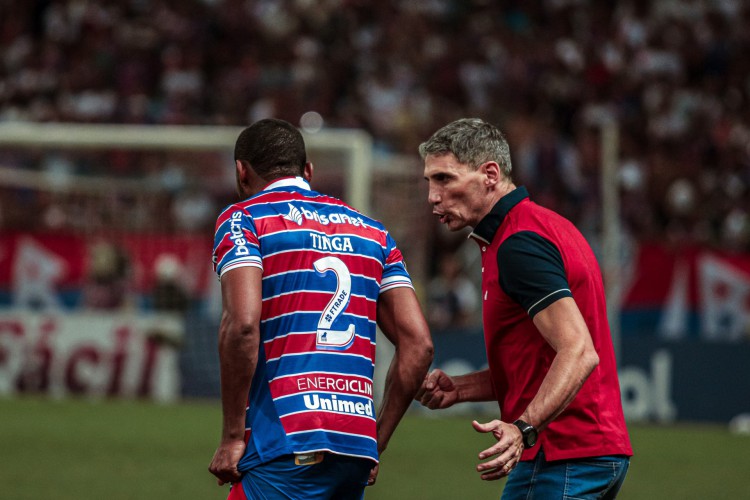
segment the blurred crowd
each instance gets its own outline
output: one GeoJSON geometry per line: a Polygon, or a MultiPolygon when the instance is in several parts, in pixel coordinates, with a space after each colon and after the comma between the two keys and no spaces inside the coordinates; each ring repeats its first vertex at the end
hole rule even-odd
{"type": "Polygon", "coordinates": [[[318,112],[328,127],[362,127],[372,132],[381,151],[414,154],[416,145],[442,123],[460,116],[480,116],[502,125],[511,141],[517,175],[538,197],[585,225],[597,198],[598,123],[613,116],[620,123],[622,154],[621,182],[626,193],[626,218],[638,236],[669,235],[746,246],[750,144],[750,61],[745,55],[750,47],[750,5],[740,0],[619,1],[553,0],[522,1],[448,0],[370,2],[359,0],[33,0],[21,2],[0,1],[0,120],[242,125],[271,114],[297,123],[306,111],[318,112]]]}
{"type": "Polygon", "coordinates": [[[603,2],[591,0],[430,0],[419,1],[311,0],[0,0],[0,121],[89,122],[244,125],[262,117],[276,116],[298,124],[306,112],[318,113],[325,127],[361,127],[373,134],[378,155],[415,154],[417,145],[443,124],[461,116],[478,116],[498,124],[506,133],[511,145],[516,181],[527,185],[535,199],[573,219],[587,235],[599,232],[600,125],[610,119],[618,122],[621,164],[619,170],[625,228],[635,240],[660,239],[679,245],[695,243],[742,251],[750,251],[750,61],[750,2],[739,0],[626,0],[603,2]]]}

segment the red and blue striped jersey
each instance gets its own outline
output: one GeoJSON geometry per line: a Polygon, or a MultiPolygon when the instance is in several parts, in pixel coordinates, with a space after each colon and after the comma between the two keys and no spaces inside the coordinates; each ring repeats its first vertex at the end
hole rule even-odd
{"type": "Polygon", "coordinates": [[[238,467],[245,470],[285,454],[324,451],[378,460],[373,390],[376,332],[376,306],[379,294],[392,288],[412,285],[401,254],[392,238],[382,224],[356,211],[340,200],[312,191],[304,179],[297,177],[277,180],[249,199],[229,206],[218,216],[214,244],[214,265],[219,277],[237,267],[254,266],[262,269],[261,343],[258,363],[249,394],[246,416],[246,452],[238,467]]]}

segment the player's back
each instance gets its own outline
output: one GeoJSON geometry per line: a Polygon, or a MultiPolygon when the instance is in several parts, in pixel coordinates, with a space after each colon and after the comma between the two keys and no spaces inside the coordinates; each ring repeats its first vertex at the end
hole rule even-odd
{"type": "Polygon", "coordinates": [[[376,303],[388,251],[387,234],[381,224],[360,214],[337,199],[312,191],[266,191],[240,205],[254,221],[263,262],[263,298],[262,329],[265,340],[290,332],[319,332],[317,348],[342,349],[348,347],[352,336],[343,334],[353,328],[369,338],[368,332],[374,329],[376,303]]]}
{"type": "Polygon", "coordinates": [[[254,265],[263,268],[260,361],[252,386],[248,414],[253,436],[262,441],[254,443],[260,456],[266,448],[281,447],[289,452],[323,449],[376,459],[375,442],[375,418],[372,399],[372,380],[375,351],[375,318],[378,295],[389,287],[411,285],[401,255],[382,224],[359,213],[337,199],[312,191],[305,182],[298,178],[278,181],[262,192],[225,210],[217,223],[216,249],[217,271],[222,274],[236,265],[254,265]],[[260,413],[277,415],[280,426],[257,417],[260,413]],[[233,223],[240,229],[232,230],[233,223]]]}

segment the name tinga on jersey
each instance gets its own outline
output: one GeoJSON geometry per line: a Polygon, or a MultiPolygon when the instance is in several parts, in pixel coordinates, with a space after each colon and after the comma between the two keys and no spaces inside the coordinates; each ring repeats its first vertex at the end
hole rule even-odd
{"type": "Polygon", "coordinates": [[[343,399],[339,400],[336,395],[332,395],[328,398],[322,397],[317,394],[303,395],[304,404],[307,409],[311,410],[336,411],[334,412],[374,417],[372,401],[365,403],[358,401],[357,402],[343,399]]]}
{"type": "Polygon", "coordinates": [[[243,230],[241,225],[242,211],[237,211],[232,214],[230,221],[230,240],[232,240],[235,246],[235,251],[236,255],[249,255],[249,250],[247,247],[247,241],[244,236],[243,230]]]}
{"type": "Polygon", "coordinates": [[[326,251],[332,250],[344,252],[353,252],[354,250],[350,237],[334,236],[328,236],[319,234],[311,233],[312,245],[314,249],[326,251]]]}

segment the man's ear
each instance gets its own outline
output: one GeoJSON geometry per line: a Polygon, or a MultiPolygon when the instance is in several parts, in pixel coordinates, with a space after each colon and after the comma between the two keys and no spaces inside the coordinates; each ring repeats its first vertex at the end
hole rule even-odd
{"type": "Polygon", "coordinates": [[[248,197],[253,195],[260,191],[266,183],[253,169],[249,162],[242,160],[236,160],[235,162],[237,186],[238,194],[242,197],[248,197]]]}
{"type": "Polygon", "coordinates": [[[312,162],[307,161],[304,167],[303,174],[303,178],[309,183],[312,181],[314,168],[312,162]]]}
{"type": "Polygon", "coordinates": [[[250,183],[249,174],[249,165],[241,160],[237,159],[235,162],[236,174],[237,186],[241,195],[243,190],[248,187],[250,183]]]}
{"type": "Polygon", "coordinates": [[[499,183],[502,179],[502,174],[500,170],[500,167],[497,162],[493,161],[489,161],[482,164],[480,168],[485,175],[485,178],[484,182],[487,187],[493,186],[499,183]]]}

